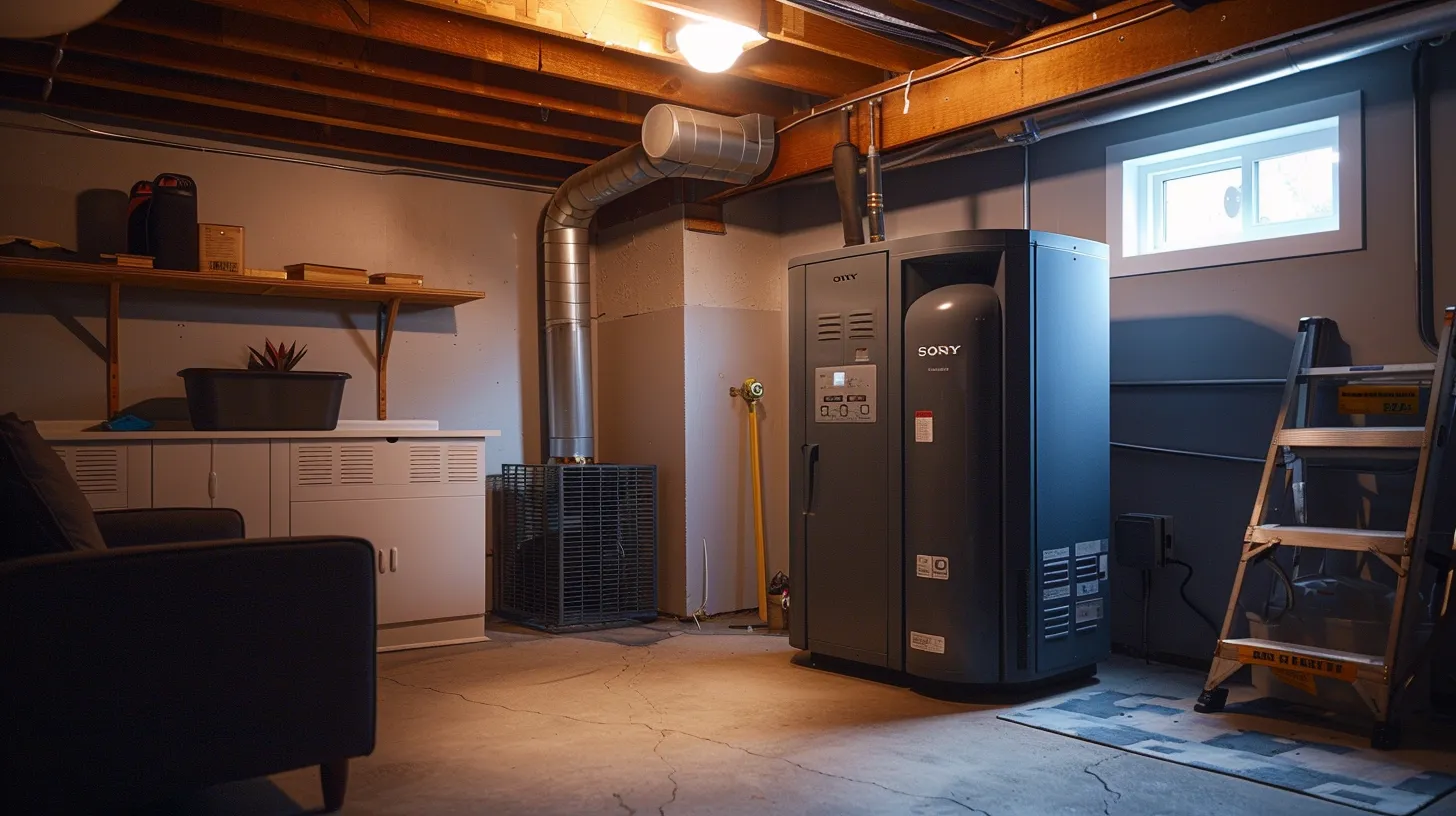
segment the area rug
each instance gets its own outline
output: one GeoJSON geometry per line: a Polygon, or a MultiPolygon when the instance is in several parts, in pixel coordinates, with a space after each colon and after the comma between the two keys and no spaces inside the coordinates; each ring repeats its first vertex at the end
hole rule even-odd
{"type": "Polygon", "coordinates": [[[1364,738],[1306,725],[1296,726],[1257,715],[1261,708],[1242,715],[1233,703],[1223,714],[1205,715],[1193,712],[1195,700],[1148,694],[1130,694],[1106,690],[1081,692],[1002,714],[1000,719],[1154,758],[1250,780],[1377,813],[1404,816],[1422,808],[1456,788],[1456,776],[1417,767],[1400,754],[1370,749],[1364,738]],[[1291,737],[1265,731],[1293,733],[1291,737]]]}

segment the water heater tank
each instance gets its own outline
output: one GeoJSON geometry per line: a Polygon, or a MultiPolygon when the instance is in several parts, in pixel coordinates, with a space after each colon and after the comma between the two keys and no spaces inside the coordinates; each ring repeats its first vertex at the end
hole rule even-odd
{"type": "Polygon", "coordinates": [[[994,288],[979,284],[956,284],[935,289],[918,298],[908,309],[904,322],[905,566],[906,671],[921,678],[964,683],[1001,683],[1003,553],[1002,548],[1002,317],[1000,301],[994,288]]]}

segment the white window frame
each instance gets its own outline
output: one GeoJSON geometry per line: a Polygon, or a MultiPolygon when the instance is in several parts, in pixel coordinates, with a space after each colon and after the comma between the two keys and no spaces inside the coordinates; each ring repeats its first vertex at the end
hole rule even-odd
{"type": "Polygon", "coordinates": [[[1148,274],[1362,249],[1364,245],[1363,178],[1361,95],[1358,91],[1199,127],[1107,147],[1107,234],[1111,252],[1112,277],[1148,274]],[[1243,235],[1236,241],[1208,246],[1181,248],[1166,245],[1154,229],[1153,208],[1162,206],[1163,182],[1228,168],[1242,167],[1245,179],[1255,179],[1258,162],[1328,145],[1321,133],[1332,119],[1337,120],[1338,189],[1335,213],[1329,217],[1268,224],[1257,223],[1257,184],[1243,184],[1243,235]],[[1171,153],[1157,163],[1134,164],[1130,169],[1126,163],[1171,153]],[[1239,144],[1245,136],[1274,132],[1257,142],[1239,144]],[[1146,243],[1153,249],[1140,252],[1146,243]],[[1124,218],[1129,209],[1136,215],[1124,218]]]}

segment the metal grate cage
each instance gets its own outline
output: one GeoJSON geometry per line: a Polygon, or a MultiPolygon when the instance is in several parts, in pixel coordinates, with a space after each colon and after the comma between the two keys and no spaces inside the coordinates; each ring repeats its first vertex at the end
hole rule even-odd
{"type": "Polygon", "coordinates": [[[656,578],[657,539],[656,466],[623,465],[512,465],[502,467],[504,494],[504,528],[498,554],[499,594],[496,612],[523,623],[548,629],[656,618],[656,578]]]}

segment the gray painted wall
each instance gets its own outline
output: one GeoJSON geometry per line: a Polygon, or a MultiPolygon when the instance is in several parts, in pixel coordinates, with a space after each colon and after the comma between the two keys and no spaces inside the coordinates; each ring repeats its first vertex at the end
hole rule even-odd
{"type": "MultiPolygon", "coordinates": [[[[484,290],[487,298],[452,309],[402,310],[390,355],[390,418],[437,419],[443,428],[502,430],[487,450],[492,470],[505,462],[533,461],[538,449],[535,228],[545,195],[466,183],[397,176],[383,177],[281,162],[0,129],[0,232],[49,239],[70,247],[97,241],[93,218],[77,218],[89,203],[100,202],[115,216],[133,182],[165,172],[188,174],[198,182],[201,221],[245,226],[248,266],[272,268],[303,261],[423,274],[429,286],[484,290]]],[[[375,418],[374,307],[342,303],[122,289],[121,404],[184,394],[177,370],[193,366],[237,367],[246,363],[246,344],[261,345],[265,337],[309,345],[305,368],[350,372],[342,413],[345,419],[375,418]]],[[[36,419],[102,419],[105,411],[105,363],[92,348],[105,341],[105,296],[103,288],[0,281],[0,409],[36,419]]],[[[0,111],[3,120],[53,128],[48,119],[0,111]]]]}
{"type": "MultiPolygon", "coordinates": [[[[1172,110],[1046,140],[1031,149],[1031,227],[1106,240],[1105,149],[1110,145],[1357,89],[1363,91],[1366,246],[1361,251],[1112,280],[1112,379],[1283,377],[1299,317],[1314,314],[1335,318],[1356,363],[1428,360],[1414,328],[1413,171],[1408,52],[1397,50],[1172,110]]],[[[1194,602],[1216,617],[1222,616],[1258,479],[1259,466],[1114,451],[1113,460],[1113,513],[1158,512],[1175,517],[1177,555],[1195,566],[1195,578],[1188,590],[1194,602]]],[[[887,180],[888,231],[893,238],[963,228],[1021,227],[1023,151],[1007,149],[890,173],[887,180]]],[[[1278,389],[1113,391],[1113,439],[1132,443],[1263,457],[1277,408],[1278,389]]],[[[831,187],[820,183],[781,190],[785,258],[842,244],[831,187]]],[[[1182,571],[1170,567],[1154,576],[1151,649],[1206,660],[1214,637],[1177,598],[1182,571]]],[[[1456,275],[1448,261],[1456,250],[1456,159],[1436,151],[1437,303],[1456,301],[1456,275]]],[[[1456,56],[1438,48],[1434,54],[1442,80],[1434,105],[1434,145],[1446,144],[1456,132],[1456,56]]],[[[1137,575],[1118,571],[1114,605],[1114,638],[1135,645],[1142,638],[1137,575]]]]}

